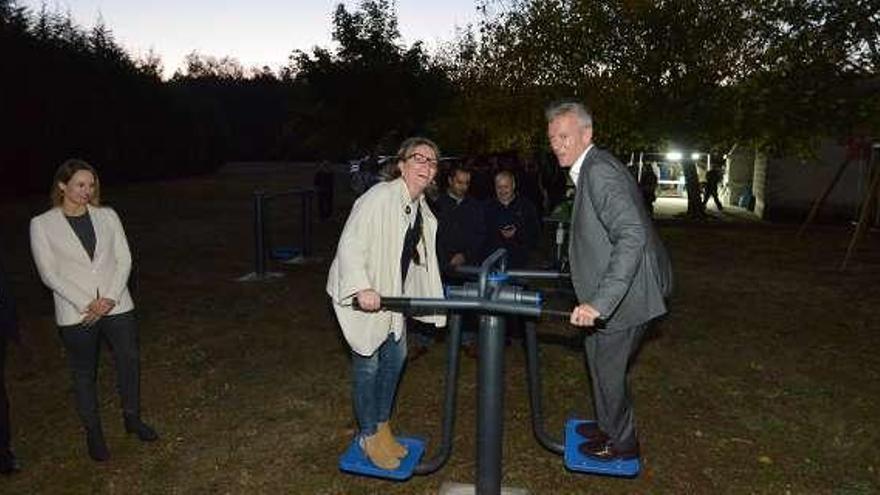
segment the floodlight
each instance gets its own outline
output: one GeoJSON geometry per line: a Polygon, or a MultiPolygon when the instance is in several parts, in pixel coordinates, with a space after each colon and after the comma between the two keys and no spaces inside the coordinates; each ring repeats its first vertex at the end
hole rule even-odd
{"type": "Polygon", "coordinates": [[[673,151],[671,152],[667,152],[666,155],[666,159],[672,161],[676,161],[681,160],[683,156],[681,152],[677,152],[673,151]]]}

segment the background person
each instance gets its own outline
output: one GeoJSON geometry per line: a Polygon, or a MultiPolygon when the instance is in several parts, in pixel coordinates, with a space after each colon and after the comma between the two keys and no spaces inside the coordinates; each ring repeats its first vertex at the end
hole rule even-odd
{"type": "MultiPolygon", "coordinates": [[[[428,139],[416,137],[405,140],[397,154],[393,177],[372,187],[355,202],[339,240],[336,255],[330,269],[326,288],[344,336],[351,348],[354,410],[359,429],[357,441],[369,460],[379,468],[393,470],[407,454],[406,448],[395,439],[389,423],[397,388],[406,357],[406,333],[404,316],[398,312],[380,311],[381,296],[444,297],[435,247],[437,222],[426,201],[424,192],[436,176],[439,153],[438,146],[428,139]],[[353,308],[354,299],[363,311],[353,308]]],[[[445,317],[433,316],[419,319],[442,327],[445,317]]]]}
{"type": "Polygon", "coordinates": [[[325,220],[331,218],[333,211],[333,207],[335,183],[335,178],[334,173],[329,162],[325,160],[321,162],[313,177],[313,186],[315,187],[318,210],[320,219],[325,220]]]}
{"type": "Polygon", "coordinates": [[[141,420],[138,333],[134,312],[134,304],[127,286],[131,265],[131,256],[124,229],[114,209],[100,206],[100,183],[95,169],[85,161],[72,159],[64,162],[57,170],[52,183],[50,196],[52,208],[31,220],[30,235],[32,252],[40,277],[53,293],[56,321],[67,356],[75,393],[77,411],[85,431],[89,454],[95,461],[106,461],[110,456],[103,434],[99,413],[96,386],[97,371],[101,339],[107,340],[114,357],[117,376],[117,385],[121,399],[125,430],[136,435],[143,441],[154,441],[159,437],[154,429],[141,420]]]}
{"type": "Polygon", "coordinates": [[[656,168],[656,164],[650,163],[646,164],[640,162],[639,166],[638,186],[640,191],[647,211],[649,216],[653,216],[654,210],[654,203],[656,200],[656,191],[658,184],[658,176],[656,168]]]}
{"type": "Polygon", "coordinates": [[[484,250],[484,256],[488,256],[499,248],[505,248],[508,253],[508,268],[524,268],[528,263],[529,251],[537,245],[540,233],[540,226],[535,206],[525,197],[517,193],[516,186],[516,181],[512,172],[503,170],[496,173],[494,178],[495,192],[495,197],[487,201],[484,212],[486,225],[486,246],[484,250]]]}
{"type": "Polygon", "coordinates": [[[551,106],[546,112],[549,141],[561,167],[569,168],[576,190],[573,208],[569,253],[572,281],[579,303],[571,312],[570,321],[575,326],[593,327],[600,318],[606,325],[585,337],[585,347],[591,379],[598,429],[589,427],[593,423],[584,423],[577,431],[587,440],[578,447],[583,454],[600,461],[609,461],[638,458],[639,448],[627,378],[628,367],[639,346],[649,322],[667,312],[665,300],[671,290],[672,276],[669,259],[647,213],[635,181],[624,165],[608,153],[592,145],[592,116],[581,103],[567,102],[551,106]]]}
{"type": "Polygon", "coordinates": [[[706,181],[703,200],[703,207],[705,208],[710,198],[712,198],[718,211],[723,211],[723,207],[718,195],[718,187],[723,178],[723,172],[720,166],[716,165],[712,165],[706,175],[706,181]]]}
{"type": "MultiPolygon", "coordinates": [[[[447,189],[431,204],[438,221],[437,244],[437,256],[444,284],[460,284],[468,280],[456,272],[457,267],[464,265],[478,265],[483,261],[480,257],[485,236],[485,227],[482,204],[468,194],[472,175],[470,169],[459,162],[452,166],[447,178],[447,189]]],[[[416,325],[417,331],[413,333],[413,345],[410,360],[415,360],[426,352],[433,341],[433,332],[424,330],[425,325],[416,325]]],[[[471,330],[462,334],[462,343],[468,356],[475,357],[475,335],[471,330]]],[[[472,318],[466,316],[465,321],[471,322],[472,318]]]]}

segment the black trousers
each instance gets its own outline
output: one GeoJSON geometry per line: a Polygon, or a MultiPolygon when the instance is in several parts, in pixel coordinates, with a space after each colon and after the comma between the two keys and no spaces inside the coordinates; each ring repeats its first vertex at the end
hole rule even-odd
{"type": "Polygon", "coordinates": [[[81,324],[59,327],[60,336],[65,348],[74,389],[76,409],[84,427],[92,428],[100,425],[96,385],[101,340],[107,341],[114,358],[117,378],[117,389],[120,396],[123,413],[128,416],[140,416],[140,389],[139,348],[137,327],[134,312],[130,311],[119,315],[105,316],[92,326],[86,326],[81,324]]]}
{"type": "Polygon", "coordinates": [[[0,455],[8,451],[10,447],[10,435],[9,402],[5,384],[5,368],[7,341],[6,337],[0,333],[0,455]]]}

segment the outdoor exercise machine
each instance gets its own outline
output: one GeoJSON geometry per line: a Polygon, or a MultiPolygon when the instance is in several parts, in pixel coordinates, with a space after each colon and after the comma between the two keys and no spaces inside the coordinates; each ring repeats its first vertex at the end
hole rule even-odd
{"type": "Polygon", "coordinates": [[[267,256],[289,263],[293,263],[311,256],[312,250],[312,206],[315,190],[311,188],[296,188],[270,194],[260,190],[254,192],[253,197],[254,270],[254,271],[238,278],[237,281],[259,281],[272,278],[282,277],[284,273],[267,271],[267,256]],[[271,206],[273,201],[290,197],[299,199],[300,207],[300,238],[301,246],[268,246],[266,240],[267,209],[271,206]]]}
{"type": "Polygon", "coordinates": [[[462,312],[475,312],[480,315],[477,402],[476,495],[501,494],[502,445],[504,400],[504,355],[506,316],[526,317],[526,342],[528,362],[528,379],[533,431],[540,445],[550,451],[564,456],[566,467],[577,472],[631,477],[638,474],[639,460],[602,462],[589,459],[579,453],[577,446],[584,441],[575,431],[578,424],[587,420],[569,419],[564,427],[565,442],[558,442],[548,435],[544,427],[536,332],[534,319],[543,316],[570,317],[570,312],[544,309],[541,292],[526,290],[522,287],[510,284],[511,280],[568,278],[568,274],[544,271],[506,270],[506,250],[500,249],[491,255],[478,267],[463,267],[460,272],[477,275],[479,281],[457,286],[446,286],[446,299],[381,297],[382,308],[410,314],[449,312],[447,346],[447,366],[441,442],[437,454],[425,461],[420,461],[426,450],[424,441],[416,437],[397,438],[410,451],[397,470],[383,470],[372,465],[354,440],[340,459],[340,469],[349,473],[396,480],[407,480],[415,474],[424,475],[437,471],[447,461],[452,449],[462,318],[462,312]]]}

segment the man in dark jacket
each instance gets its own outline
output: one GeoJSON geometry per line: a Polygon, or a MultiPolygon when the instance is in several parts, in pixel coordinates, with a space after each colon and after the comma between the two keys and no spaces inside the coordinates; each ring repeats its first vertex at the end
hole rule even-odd
{"type": "Polygon", "coordinates": [[[438,262],[445,277],[454,276],[456,267],[463,265],[477,265],[483,260],[480,256],[485,236],[485,227],[482,208],[478,201],[468,196],[471,177],[470,171],[461,165],[455,165],[449,173],[447,191],[438,197],[433,206],[438,220],[437,245],[438,262]]]}
{"type": "Polygon", "coordinates": [[[516,183],[513,172],[502,170],[495,175],[495,197],[487,202],[485,210],[486,234],[486,247],[483,254],[487,256],[499,248],[505,248],[508,253],[508,268],[523,268],[528,264],[529,251],[537,245],[540,233],[540,226],[535,206],[527,198],[516,193],[516,183]]]}
{"type": "MultiPolygon", "coordinates": [[[[456,267],[463,265],[479,265],[481,261],[482,248],[485,236],[482,204],[468,195],[471,178],[471,171],[462,164],[454,164],[449,173],[446,190],[431,206],[438,220],[437,243],[437,256],[443,278],[444,284],[457,284],[463,281],[456,272],[456,267]]],[[[414,332],[414,347],[410,352],[410,361],[415,360],[426,352],[433,338],[433,329],[422,333],[420,325],[415,324],[414,332]]],[[[473,357],[475,353],[473,333],[468,332],[464,334],[462,342],[469,356],[473,357]]]]}

